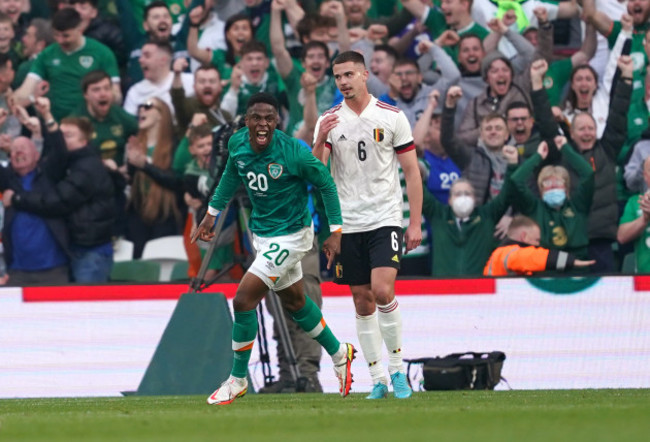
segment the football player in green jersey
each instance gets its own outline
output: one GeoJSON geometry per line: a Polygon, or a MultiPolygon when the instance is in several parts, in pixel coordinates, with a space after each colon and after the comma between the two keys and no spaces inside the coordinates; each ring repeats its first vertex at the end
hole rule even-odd
{"type": "Polygon", "coordinates": [[[275,97],[267,93],[257,93],[248,101],[245,119],[247,127],[231,137],[228,147],[229,155],[224,173],[209,205],[208,212],[192,234],[193,243],[199,238],[208,242],[215,236],[213,228],[216,217],[243,182],[252,205],[250,228],[253,233],[253,244],[257,253],[254,261],[240,282],[233,303],[235,320],[233,326],[232,342],[235,353],[231,375],[207,400],[208,404],[228,404],[246,393],[248,363],[257,332],[256,307],[269,290],[274,290],[300,327],[323,346],[332,357],[335,372],[340,382],[340,392],[343,397],[349,393],[352,379],[350,369],[355,351],[352,345],[339,342],[326,324],[318,307],[304,292],[300,261],[311,248],[314,236],[310,212],[307,207],[307,181],[321,191],[332,234],[322,245],[330,266],[340,249],[342,217],[335,184],[326,168],[305,148],[296,140],[276,129],[279,118],[279,105],[275,97]]]}

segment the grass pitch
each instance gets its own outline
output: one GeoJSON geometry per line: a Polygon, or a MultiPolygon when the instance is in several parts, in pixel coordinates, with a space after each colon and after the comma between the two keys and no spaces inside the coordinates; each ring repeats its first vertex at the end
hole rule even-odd
{"type": "Polygon", "coordinates": [[[565,441],[578,442],[647,440],[650,430],[650,390],[556,390],[550,391],[448,392],[418,392],[409,400],[389,399],[376,401],[364,400],[365,394],[353,394],[344,399],[332,394],[248,395],[227,406],[207,406],[204,397],[146,397],[0,400],[0,441],[196,441],[200,440],[223,441],[374,441],[482,441],[565,441]]]}

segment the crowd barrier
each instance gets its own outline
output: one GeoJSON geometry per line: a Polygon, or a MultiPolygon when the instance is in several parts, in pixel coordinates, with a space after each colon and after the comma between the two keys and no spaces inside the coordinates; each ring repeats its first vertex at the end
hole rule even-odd
{"type": "MultiPolygon", "coordinates": [[[[604,278],[407,280],[398,281],[396,289],[403,317],[404,357],[415,358],[467,351],[504,351],[507,357],[502,374],[509,382],[500,384],[496,389],[650,388],[650,276],[613,276],[604,278]]],[[[154,285],[120,285],[13,288],[0,288],[0,398],[35,397],[114,396],[137,390],[180,296],[189,290],[183,284],[158,284],[154,285]]],[[[345,287],[323,283],[324,315],[335,334],[343,340],[357,342],[352,301],[345,287]]],[[[368,391],[372,384],[360,352],[353,366],[354,379],[353,392],[368,391]]],[[[330,359],[324,354],[320,376],[325,392],[335,392],[338,388],[330,359]]],[[[256,343],[250,368],[251,377],[258,388],[263,383],[256,343]]],[[[223,292],[231,303],[237,285],[223,284],[210,287],[209,292],[223,292]]],[[[273,369],[277,373],[274,342],[269,340],[273,369]]],[[[272,318],[265,315],[270,337],[272,318]]]]}

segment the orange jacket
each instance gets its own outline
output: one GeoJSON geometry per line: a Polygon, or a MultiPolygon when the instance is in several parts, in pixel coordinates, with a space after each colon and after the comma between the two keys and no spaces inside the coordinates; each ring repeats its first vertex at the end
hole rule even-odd
{"type": "Polygon", "coordinates": [[[552,251],[540,247],[530,246],[526,246],[519,244],[509,244],[497,248],[493,252],[484,268],[483,274],[487,276],[530,275],[537,272],[554,269],[558,269],[562,270],[573,265],[573,258],[565,252],[552,251]]]}

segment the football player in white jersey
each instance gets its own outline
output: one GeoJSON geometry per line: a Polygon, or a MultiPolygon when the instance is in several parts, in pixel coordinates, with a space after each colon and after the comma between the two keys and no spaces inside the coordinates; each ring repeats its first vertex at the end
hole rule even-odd
{"type": "Polygon", "coordinates": [[[351,50],[338,55],[332,64],[336,84],[344,97],[344,101],[323,114],[317,123],[313,152],[325,165],[331,158],[331,172],[337,187],[342,210],[343,230],[340,253],[335,260],[335,283],[350,285],[355,307],[358,338],[374,384],[368,399],[381,399],[388,395],[388,382],[382,363],[382,340],[386,345],[389,355],[389,372],[395,397],[408,398],[412,393],[407,381],[402,359],[402,320],[395,294],[395,281],[402,253],[402,196],[398,172],[398,162],[405,174],[410,210],[410,223],[403,237],[407,252],[416,248],[421,242],[422,183],[409,122],[402,111],[378,100],[368,92],[366,82],[369,75],[361,55],[351,50]]]}

